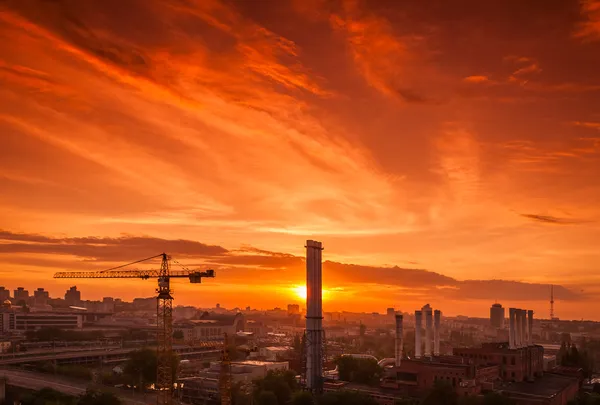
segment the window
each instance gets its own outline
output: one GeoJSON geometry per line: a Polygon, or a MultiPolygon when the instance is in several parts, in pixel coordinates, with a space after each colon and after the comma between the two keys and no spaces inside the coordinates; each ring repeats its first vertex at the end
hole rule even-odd
{"type": "Polygon", "coordinates": [[[516,363],[516,359],[515,357],[511,357],[511,365],[515,365],[516,363]]]}

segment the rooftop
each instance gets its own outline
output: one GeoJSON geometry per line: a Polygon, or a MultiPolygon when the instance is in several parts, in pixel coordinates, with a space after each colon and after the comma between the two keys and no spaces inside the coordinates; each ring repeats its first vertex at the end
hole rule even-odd
{"type": "Polygon", "coordinates": [[[500,388],[503,392],[529,396],[539,396],[547,398],[550,398],[558,394],[573,384],[578,384],[578,379],[555,374],[546,374],[532,382],[528,382],[510,383],[500,388]]]}

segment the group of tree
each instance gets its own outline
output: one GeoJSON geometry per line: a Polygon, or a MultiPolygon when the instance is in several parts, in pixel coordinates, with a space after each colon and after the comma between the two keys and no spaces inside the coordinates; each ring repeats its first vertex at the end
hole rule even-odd
{"type": "Polygon", "coordinates": [[[589,354],[587,350],[580,351],[575,344],[567,343],[563,341],[557,355],[557,358],[559,365],[563,366],[581,368],[585,378],[590,377],[594,369],[593,358],[589,354]]]}
{"type": "Polygon", "coordinates": [[[570,401],[569,401],[568,405],[600,405],[600,394],[595,392],[593,393],[583,393],[579,394],[576,398],[570,401]]]}
{"type": "Polygon", "coordinates": [[[383,371],[375,359],[365,358],[357,358],[350,356],[339,356],[335,361],[336,366],[338,367],[339,376],[340,380],[370,385],[377,385],[379,382],[383,371]]]}
{"type": "Polygon", "coordinates": [[[112,393],[107,391],[89,389],[79,397],[71,396],[49,388],[44,388],[44,389],[23,395],[17,400],[23,405],[120,405],[122,403],[118,397],[112,393]]]}
{"type": "MultiPolygon", "coordinates": [[[[143,391],[147,386],[156,382],[158,361],[156,351],[153,349],[145,348],[131,352],[129,358],[125,364],[123,370],[123,375],[124,381],[131,385],[138,387],[138,390],[143,391]]],[[[179,357],[173,353],[173,357],[171,358],[173,374],[173,378],[176,378],[179,361],[179,357]]]]}

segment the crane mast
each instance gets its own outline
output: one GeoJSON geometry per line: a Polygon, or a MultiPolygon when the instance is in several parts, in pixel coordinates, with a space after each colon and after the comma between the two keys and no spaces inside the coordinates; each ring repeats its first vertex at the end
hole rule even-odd
{"type": "Polygon", "coordinates": [[[157,294],[157,378],[155,387],[157,391],[157,405],[171,405],[173,401],[173,390],[176,371],[173,354],[173,333],[172,310],[173,297],[170,282],[171,278],[188,278],[191,283],[201,283],[201,279],[205,277],[215,278],[215,270],[197,271],[192,271],[182,266],[184,270],[171,271],[170,258],[166,253],[115,267],[103,271],[91,272],[59,272],[54,274],[54,278],[139,278],[144,280],[155,277],[158,281],[157,294]],[[137,263],[151,260],[161,258],[160,270],[121,270],[125,267],[137,263]]]}

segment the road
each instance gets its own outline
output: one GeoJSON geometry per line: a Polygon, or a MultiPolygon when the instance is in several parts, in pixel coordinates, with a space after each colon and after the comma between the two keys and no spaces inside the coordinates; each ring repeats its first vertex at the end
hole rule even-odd
{"type": "MultiPolygon", "coordinates": [[[[6,377],[8,385],[35,390],[39,390],[43,388],[50,388],[72,396],[77,396],[83,394],[88,386],[84,383],[73,381],[63,378],[41,373],[28,372],[15,370],[0,370],[0,377],[6,377]]],[[[115,393],[121,400],[124,405],[154,405],[157,397],[153,394],[133,394],[116,388],[102,387],[104,389],[115,393]]]]}

